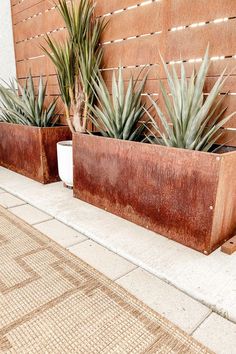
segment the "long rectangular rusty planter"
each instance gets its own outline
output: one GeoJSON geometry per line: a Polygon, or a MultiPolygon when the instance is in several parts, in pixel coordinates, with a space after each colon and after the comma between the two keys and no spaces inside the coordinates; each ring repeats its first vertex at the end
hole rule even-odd
{"type": "Polygon", "coordinates": [[[0,165],[33,179],[42,183],[48,183],[56,181],[59,179],[58,173],[56,143],[59,141],[67,140],[71,139],[71,134],[69,128],[66,126],[61,126],[41,128],[1,122],[0,125],[0,165]]]}
{"type": "Polygon", "coordinates": [[[207,153],[119,140],[81,134],[74,134],[73,139],[74,169],[74,196],[78,198],[115,214],[185,245],[206,254],[210,253],[236,232],[236,151],[223,154],[207,153]]]}

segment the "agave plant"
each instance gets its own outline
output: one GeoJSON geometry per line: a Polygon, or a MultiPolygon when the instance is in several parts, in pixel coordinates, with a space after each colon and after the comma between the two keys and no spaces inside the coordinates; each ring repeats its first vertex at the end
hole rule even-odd
{"type": "Polygon", "coordinates": [[[0,120],[5,122],[42,127],[54,126],[59,116],[56,113],[56,100],[50,103],[48,107],[45,107],[45,103],[47,84],[44,84],[41,76],[38,85],[38,91],[35,91],[32,75],[30,74],[26,81],[26,82],[23,88],[18,82],[11,81],[10,84],[4,86],[0,84],[0,120]],[[15,88],[18,87],[18,90],[15,88]]]}
{"type": "Polygon", "coordinates": [[[168,94],[162,82],[160,80],[160,87],[166,110],[166,116],[162,111],[156,102],[150,99],[155,109],[157,115],[160,119],[163,129],[160,128],[148,111],[152,126],[156,132],[154,137],[149,135],[148,140],[152,143],[162,144],[168,146],[194,150],[209,151],[221,135],[220,128],[236,113],[232,113],[223,119],[226,108],[220,109],[225,96],[219,99],[219,95],[227,77],[225,77],[226,68],[222,73],[205,99],[203,91],[207,73],[210,65],[210,61],[207,49],[197,75],[193,70],[190,80],[187,80],[184,64],[181,64],[181,76],[179,79],[173,65],[172,76],[163,58],[161,58],[165,71],[170,92],[171,98],[168,94]]]}
{"type": "Polygon", "coordinates": [[[126,140],[140,140],[141,137],[145,129],[145,124],[140,122],[145,113],[145,107],[142,103],[141,97],[147,76],[146,74],[144,78],[139,84],[139,76],[135,81],[131,75],[128,85],[127,90],[125,90],[122,69],[121,66],[118,71],[118,79],[113,71],[112,84],[112,95],[110,95],[109,91],[103,79],[100,74],[93,82],[94,91],[97,103],[93,106],[89,106],[92,114],[91,119],[95,126],[96,126],[103,136],[108,137],[126,140]]]}
{"type": "Polygon", "coordinates": [[[98,73],[102,58],[103,51],[101,46],[99,46],[99,40],[105,25],[104,21],[94,16],[94,12],[95,6],[91,0],[81,0],[78,5],[73,2],[69,5],[67,0],[59,0],[57,6],[58,10],[64,21],[68,31],[68,39],[63,42],[58,42],[52,39],[47,36],[46,40],[48,47],[42,47],[44,51],[52,61],[56,68],[59,86],[64,105],[67,122],[72,132],[78,131],[83,132],[87,131],[87,127],[89,112],[89,105],[92,105],[94,101],[94,94],[90,83],[94,81],[98,73]]]}

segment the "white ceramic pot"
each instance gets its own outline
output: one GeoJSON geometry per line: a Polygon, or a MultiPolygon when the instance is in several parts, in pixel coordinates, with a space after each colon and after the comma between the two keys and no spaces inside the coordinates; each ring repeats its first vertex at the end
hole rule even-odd
{"type": "Polygon", "coordinates": [[[62,181],[69,187],[73,187],[73,158],[72,141],[62,141],[57,143],[57,152],[58,166],[59,176],[62,181]]]}

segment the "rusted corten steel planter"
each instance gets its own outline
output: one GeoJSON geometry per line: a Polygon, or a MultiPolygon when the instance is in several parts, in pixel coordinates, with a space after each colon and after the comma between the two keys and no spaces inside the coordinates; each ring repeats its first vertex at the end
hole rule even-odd
{"type": "Polygon", "coordinates": [[[59,180],[57,164],[57,158],[56,143],[59,141],[71,139],[71,134],[69,128],[65,126],[42,128],[6,123],[0,123],[0,165],[33,179],[42,183],[49,183],[59,180]]]}
{"type": "Polygon", "coordinates": [[[74,168],[74,196],[78,198],[156,232],[203,253],[208,254],[233,235],[236,229],[236,152],[221,154],[206,153],[160,146],[119,140],[81,134],[74,134],[73,138],[74,168]]]}

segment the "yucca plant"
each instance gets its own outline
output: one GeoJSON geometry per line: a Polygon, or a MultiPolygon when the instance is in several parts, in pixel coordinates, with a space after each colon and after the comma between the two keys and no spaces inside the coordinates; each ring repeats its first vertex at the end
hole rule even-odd
{"type": "Polygon", "coordinates": [[[87,130],[89,111],[89,105],[92,105],[94,101],[94,95],[91,84],[95,79],[98,73],[102,58],[103,53],[102,48],[99,44],[100,37],[105,26],[104,20],[95,17],[94,12],[95,6],[91,0],[81,0],[77,5],[73,0],[70,4],[65,0],[59,0],[57,7],[59,12],[63,19],[68,31],[68,39],[62,42],[58,42],[52,39],[48,35],[46,40],[48,47],[42,47],[44,51],[55,65],[62,99],[64,104],[66,120],[72,132],[78,131],[83,133],[87,130]]]}
{"type": "Polygon", "coordinates": [[[178,78],[174,65],[172,69],[172,76],[162,57],[161,59],[163,64],[167,79],[170,96],[160,79],[160,87],[166,110],[166,116],[162,111],[157,103],[150,99],[163,128],[162,130],[148,111],[152,126],[155,136],[151,134],[147,137],[150,142],[168,146],[194,150],[209,151],[221,135],[220,128],[236,113],[232,113],[223,119],[226,108],[220,108],[225,97],[224,95],[220,100],[219,95],[227,77],[225,78],[226,68],[222,73],[205,99],[203,91],[207,73],[210,65],[210,61],[207,49],[197,75],[194,70],[188,81],[185,70],[183,62],[181,65],[181,77],[178,78]]]}
{"type": "Polygon", "coordinates": [[[125,89],[122,68],[120,67],[118,71],[118,78],[116,78],[115,72],[113,72],[112,83],[112,95],[110,95],[108,88],[101,75],[93,80],[94,93],[96,98],[97,104],[89,106],[92,114],[91,117],[92,121],[103,136],[119,139],[128,140],[140,140],[143,133],[144,133],[145,127],[144,123],[140,122],[145,113],[144,106],[142,102],[142,95],[146,80],[147,74],[140,83],[139,78],[135,79],[131,76],[129,80],[127,89],[125,89]]]}
{"type": "Polygon", "coordinates": [[[11,123],[44,127],[52,126],[56,123],[58,116],[56,113],[56,100],[53,100],[46,108],[45,102],[46,96],[47,84],[44,84],[42,77],[40,77],[37,91],[35,90],[32,76],[30,74],[26,81],[25,85],[22,87],[16,79],[16,81],[12,81],[7,85],[0,85],[0,120],[11,123]]]}

